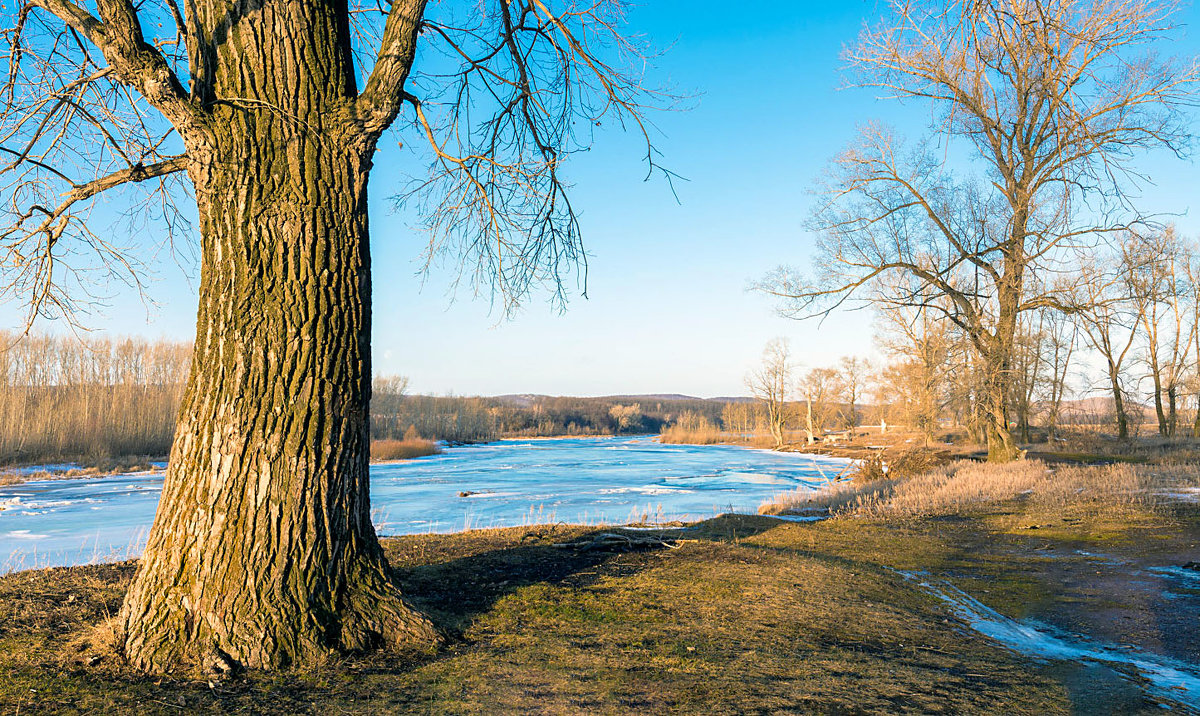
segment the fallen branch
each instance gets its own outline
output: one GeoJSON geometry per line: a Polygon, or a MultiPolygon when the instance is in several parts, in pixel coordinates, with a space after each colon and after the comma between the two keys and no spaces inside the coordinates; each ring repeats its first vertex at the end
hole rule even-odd
{"type": "Polygon", "coordinates": [[[571,549],[579,552],[598,551],[631,551],[643,549],[656,549],[660,548],[677,549],[685,543],[698,541],[696,540],[667,539],[651,536],[636,536],[610,532],[596,535],[590,538],[564,543],[554,543],[552,547],[562,549],[571,549]]]}

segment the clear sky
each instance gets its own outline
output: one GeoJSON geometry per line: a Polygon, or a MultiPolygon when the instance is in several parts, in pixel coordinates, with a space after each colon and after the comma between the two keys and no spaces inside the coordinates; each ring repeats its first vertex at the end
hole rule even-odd
{"type": "MultiPolygon", "coordinates": [[[[688,180],[676,183],[678,202],[662,180],[645,181],[640,148],[629,138],[605,133],[588,155],[577,155],[568,169],[590,254],[589,299],[574,297],[563,315],[551,309],[544,296],[534,296],[517,316],[503,321],[488,303],[463,289],[450,301],[450,272],[436,270],[421,279],[419,257],[424,238],[414,227],[416,217],[393,211],[390,200],[411,160],[391,142],[375,163],[371,212],[375,281],[375,365],[378,373],[408,375],[416,392],[471,394],[535,393],[573,395],[676,392],[702,396],[744,395],[743,379],[771,337],[789,337],[797,357],[807,368],[830,363],[842,355],[871,353],[871,316],[861,312],[836,315],[822,324],[777,318],[770,301],[746,290],[747,284],[781,263],[805,265],[813,242],[801,227],[809,204],[807,189],[833,154],[853,137],[857,123],[880,118],[918,135],[923,115],[864,90],[841,90],[839,54],[880,6],[874,1],[811,2],[774,0],[738,6],[703,0],[647,0],[628,16],[632,28],[666,50],[651,75],[678,91],[697,95],[689,111],[655,115],[664,164],[688,180]]],[[[148,308],[127,292],[90,321],[102,331],[188,339],[194,330],[195,272],[163,257],[147,290],[156,303],[148,308]]],[[[1178,221],[1187,234],[1200,233],[1196,162],[1154,157],[1148,164],[1157,186],[1146,197],[1156,211],[1190,212],[1178,221]]],[[[1182,19],[1190,26],[1175,51],[1199,53],[1200,13],[1189,7],[1182,19]]]]}

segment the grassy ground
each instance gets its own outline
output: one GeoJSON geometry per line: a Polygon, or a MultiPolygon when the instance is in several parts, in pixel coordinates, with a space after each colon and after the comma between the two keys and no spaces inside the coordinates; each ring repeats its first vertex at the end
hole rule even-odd
{"type": "Polygon", "coordinates": [[[1191,636],[1200,628],[1200,595],[1162,597],[1142,586],[1148,565],[1175,564],[1196,553],[1200,524],[1195,507],[1163,504],[1041,500],[1019,497],[922,515],[851,514],[819,523],[791,523],[764,516],[723,517],[662,535],[687,538],[675,548],[626,552],[576,551],[552,546],[596,534],[595,528],[541,527],[387,539],[386,548],[408,595],[451,636],[438,654],[344,658],[281,675],[252,674],[238,680],[204,682],[146,678],[130,672],[104,648],[105,622],[118,609],[133,563],[28,572],[0,577],[0,713],[92,712],[377,713],[738,713],[835,712],[1048,713],[1162,710],[1131,678],[1101,668],[1027,660],[966,628],[945,606],[895,570],[919,571],[953,583],[1011,618],[1031,618],[1200,664],[1191,636]]]}

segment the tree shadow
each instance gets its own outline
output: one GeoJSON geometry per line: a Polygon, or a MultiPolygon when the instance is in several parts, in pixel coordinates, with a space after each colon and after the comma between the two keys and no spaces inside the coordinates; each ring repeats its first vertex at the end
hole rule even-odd
{"type": "Polygon", "coordinates": [[[600,535],[614,532],[642,538],[735,542],[772,529],[782,523],[774,518],[752,515],[722,515],[693,525],[655,530],[614,528],[599,528],[575,533],[551,532],[547,534],[534,531],[526,535],[533,543],[500,548],[444,561],[396,569],[397,579],[407,600],[433,620],[436,626],[452,639],[459,638],[475,617],[492,609],[496,602],[522,588],[537,584],[587,586],[603,575],[627,576],[645,567],[644,561],[635,559],[621,560],[621,556],[669,548],[664,544],[647,544],[625,549],[577,549],[554,547],[569,542],[587,544],[600,535]]]}

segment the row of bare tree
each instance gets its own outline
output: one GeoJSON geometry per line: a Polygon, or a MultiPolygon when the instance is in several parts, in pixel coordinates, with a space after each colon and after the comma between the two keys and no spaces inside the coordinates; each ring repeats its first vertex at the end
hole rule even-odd
{"type": "MultiPolygon", "coordinates": [[[[1191,413],[1190,435],[1200,436],[1200,246],[1179,236],[1173,225],[1159,231],[1127,232],[1107,249],[1079,253],[1075,269],[1055,275],[1056,306],[1022,313],[1015,330],[1006,382],[1005,415],[1021,439],[1029,443],[1035,426],[1040,425],[1051,440],[1065,417],[1072,422],[1089,422],[1101,416],[1082,414],[1078,407],[1064,408],[1066,399],[1102,396],[1103,417],[1119,438],[1127,438],[1141,426],[1143,403],[1152,404],[1158,435],[1165,437],[1181,436],[1181,414],[1191,413]]],[[[893,393],[905,401],[913,425],[928,431],[949,415],[983,440],[978,400],[972,397],[986,381],[969,340],[955,323],[935,311],[912,308],[881,312],[882,345],[893,361],[885,374],[893,393]]]]}
{"type": "Polygon", "coordinates": [[[858,139],[832,160],[808,226],[818,237],[817,257],[809,273],[782,267],[759,284],[761,289],[780,298],[783,313],[800,319],[824,315],[850,302],[906,313],[919,331],[951,324],[969,349],[953,359],[964,363],[992,461],[1008,461],[1019,455],[1010,413],[1028,413],[1032,384],[1022,384],[1021,375],[1042,367],[1043,352],[1025,350],[1021,341],[1066,318],[1106,360],[1114,400],[1123,402],[1123,363],[1134,351],[1136,326],[1152,334],[1144,342],[1154,382],[1162,432],[1174,431],[1169,398],[1179,390],[1187,321],[1173,319],[1184,265],[1170,258],[1175,242],[1140,201],[1148,179],[1138,157],[1155,149],[1184,154],[1194,139],[1192,111],[1200,88],[1200,65],[1195,58],[1173,58],[1156,49],[1177,30],[1178,6],[1175,2],[1143,0],[994,0],[966,3],[916,3],[894,0],[883,21],[867,28],[846,55],[854,83],[930,110],[926,137],[910,142],[882,123],[865,124],[858,139]],[[1178,339],[1156,333],[1174,325],[1178,339]]]}
{"type": "Polygon", "coordinates": [[[75,459],[89,459],[133,455],[165,455],[169,450],[181,395],[191,356],[191,344],[123,338],[26,336],[18,341],[14,334],[0,333],[5,350],[0,351],[0,462],[75,459]]]}
{"type": "Polygon", "coordinates": [[[773,339],[764,350],[761,364],[746,377],[746,384],[758,404],[728,403],[722,417],[726,431],[742,434],[765,428],[771,435],[777,447],[785,444],[788,430],[801,424],[810,444],[832,427],[853,431],[861,422],[863,398],[874,382],[870,363],[864,358],[853,356],[842,357],[835,367],[816,367],[801,373],[793,357],[789,343],[784,339],[773,339]]]}
{"type": "MultiPolygon", "coordinates": [[[[1020,313],[1004,381],[1006,426],[1022,441],[1053,440],[1062,424],[1105,422],[1123,440],[1141,428],[1145,405],[1152,405],[1156,430],[1161,437],[1200,436],[1200,244],[1180,236],[1174,225],[1158,231],[1126,232],[1105,251],[1080,252],[1075,269],[1055,275],[1056,306],[1020,313]],[[1083,410],[1079,399],[1095,398],[1092,410],[1083,410]]],[[[862,395],[868,394],[879,419],[913,428],[930,437],[941,427],[963,427],[978,443],[987,440],[989,366],[982,360],[967,331],[946,315],[951,309],[930,296],[926,305],[899,306],[878,312],[878,346],[886,361],[875,370],[860,358],[843,358],[836,368],[814,368],[802,374],[795,370],[786,340],[768,343],[761,366],[748,377],[748,385],[761,403],[761,420],[780,444],[789,425],[803,425],[811,439],[831,426],[854,428],[862,395]]]]}

